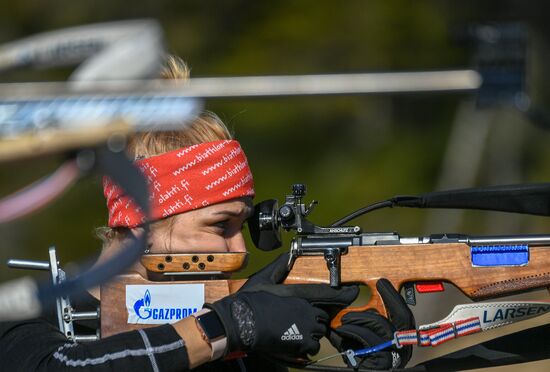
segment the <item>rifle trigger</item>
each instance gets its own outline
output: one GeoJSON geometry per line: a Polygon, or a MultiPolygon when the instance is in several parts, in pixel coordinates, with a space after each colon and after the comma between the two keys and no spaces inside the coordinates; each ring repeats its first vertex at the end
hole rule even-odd
{"type": "Polygon", "coordinates": [[[405,297],[405,302],[409,305],[415,306],[416,304],[416,299],[415,288],[414,283],[405,283],[404,287],[405,297]]]}

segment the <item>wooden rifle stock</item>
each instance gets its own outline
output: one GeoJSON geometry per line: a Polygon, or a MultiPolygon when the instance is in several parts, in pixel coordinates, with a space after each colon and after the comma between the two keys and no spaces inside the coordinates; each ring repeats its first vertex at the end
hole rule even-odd
{"type": "MultiPolygon", "coordinates": [[[[368,303],[363,307],[343,309],[332,321],[330,325],[334,328],[340,325],[342,316],[349,312],[373,309],[386,316],[387,312],[376,288],[376,282],[381,278],[387,278],[398,291],[406,282],[443,281],[451,283],[460,289],[465,295],[473,300],[480,300],[498,297],[528,290],[550,286],[550,247],[544,246],[531,247],[529,253],[529,262],[524,266],[505,267],[501,266],[477,267],[472,265],[470,247],[463,243],[436,243],[432,244],[413,244],[358,246],[349,247],[346,254],[341,257],[341,280],[342,284],[361,283],[370,287],[372,295],[368,303]]],[[[102,337],[129,330],[144,327],[144,325],[127,324],[127,312],[124,301],[126,284],[158,284],[205,283],[205,302],[213,302],[238,290],[246,280],[196,280],[198,279],[164,282],[151,282],[136,274],[126,274],[118,277],[101,287],[101,331],[102,337]]],[[[239,269],[245,260],[246,254],[230,253],[209,253],[201,254],[145,255],[141,262],[152,272],[184,272],[189,274],[212,271],[227,273],[239,269]]],[[[323,256],[302,256],[297,258],[285,282],[289,284],[306,283],[329,283],[329,276],[326,263],[323,256]]]]}
{"type": "MultiPolygon", "coordinates": [[[[350,247],[347,254],[341,256],[341,282],[346,283],[362,283],[369,286],[372,291],[372,295],[368,303],[363,307],[343,309],[332,321],[331,326],[336,327],[340,325],[341,317],[349,312],[373,308],[386,317],[387,312],[376,288],[376,282],[381,278],[387,278],[398,291],[406,282],[443,281],[452,283],[472,300],[482,300],[511,294],[532,289],[550,286],[550,247],[531,247],[529,261],[526,266],[502,267],[504,266],[478,267],[473,266],[471,261],[470,246],[462,243],[438,243],[434,244],[411,244],[350,247]]],[[[290,283],[305,283],[328,282],[328,274],[323,256],[303,256],[297,259],[285,282],[290,283]]]]}
{"type": "Polygon", "coordinates": [[[184,254],[152,254],[142,256],[141,262],[149,272],[160,274],[175,274],[166,277],[170,281],[151,281],[134,272],[117,276],[107,283],[103,284],[100,289],[101,297],[100,307],[101,315],[101,338],[123,332],[151,326],[142,324],[129,324],[125,300],[127,285],[154,285],[177,284],[187,284],[204,283],[205,302],[213,302],[234,293],[243,285],[246,280],[210,279],[212,277],[219,277],[225,274],[237,271],[244,266],[247,258],[247,253],[188,253],[184,254]]]}

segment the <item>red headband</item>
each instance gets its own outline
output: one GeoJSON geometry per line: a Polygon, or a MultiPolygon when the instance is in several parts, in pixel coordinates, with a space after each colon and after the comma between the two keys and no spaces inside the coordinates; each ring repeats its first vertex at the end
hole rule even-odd
{"type": "MultiPolygon", "coordinates": [[[[153,221],[220,202],[245,196],[254,196],[253,179],[245,154],[237,141],[231,140],[225,140],[198,144],[134,162],[148,180],[153,221]]],[[[105,176],[103,184],[109,214],[108,227],[116,227],[123,226],[133,228],[143,223],[145,219],[140,209],[131,198],[125,195],[124,191],[105,176]]]]}

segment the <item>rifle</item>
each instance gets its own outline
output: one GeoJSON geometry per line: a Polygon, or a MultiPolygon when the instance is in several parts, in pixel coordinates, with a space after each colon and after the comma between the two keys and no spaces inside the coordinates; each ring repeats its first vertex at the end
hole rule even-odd
{"type": "MultiPolygon", "coordinates": [[[[405,286],[406,301],[411,304],[414,300],[414,288],[409,285],[415,282],[417,290],[437,291],[441,282],[451,283],[472,300],[478,301],[550,286],[550,234],[531,235],[479,236],[444,234],[421,237],[402,237],[396,233],[364,233],[359,226],[341,226],[361,214],[385,207],[460,208],[493,210],[541,215],[550,215],[550,184],[522,185],[447,191],[414,196],[399,196],[364,208],[345,217],[328,227],[316,226],[306,219],[317,203],[304,204],[305,186],[297,183],[280,208],[276,200],[267,200],[256,205],[254,214],[248,222],[254,244],[260,249],[271,250],[281,246],[281,229],[294,230],[298,233],[290,245],[289,273],[284,283],[328,283],[334,287],[349,283],[363,283],[372,290],[371,300],[364,306],[344,309],[331,322],[332,327],[339,327],[343,314],[374,308],[385,316],[387,312],[376,289],[376,281],[381,278],[387,278],[398,291],[405,286]]],[[[136,274],[122,275],[101,287],[101,337],[144,326],[141,324],[128,324],[128,315],[132,310],[122,300],[129,285],[161,285],[204,284],[204,302],[212,302],[239,289],[245,280],[228,280],[227,275],[241,268],[246,259],[246,254],[234,253],[143,255],[141,261],[149,272],[169,278],[170,282],[152,282],[136,274]]]]}

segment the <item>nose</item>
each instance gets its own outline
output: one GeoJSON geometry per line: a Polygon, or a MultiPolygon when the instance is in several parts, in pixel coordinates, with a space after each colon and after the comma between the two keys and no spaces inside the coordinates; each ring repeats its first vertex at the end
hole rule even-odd
{"type": "Polygon", "coordinates": [[[226,238],[227,247],[229,252],[239,253],[243,253],[247,252],[244,238],[242,231],[239,231],[239,232],[230,237],[226,238]]]}

